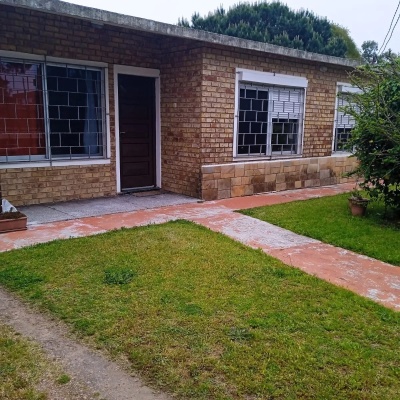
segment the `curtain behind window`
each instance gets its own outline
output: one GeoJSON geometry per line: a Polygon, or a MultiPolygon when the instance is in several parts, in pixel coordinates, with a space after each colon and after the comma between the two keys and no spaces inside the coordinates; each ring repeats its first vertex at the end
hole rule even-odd
{"type": "Polygon", "coordinates": [[[20,155],[29,159],[30,156],[46,155],[45,133],[43,100],[42,75],[42,66],[39,64],[19,62],[10,62],[0,61],[0,156],[13,157],[19,158],[20,155]]]}

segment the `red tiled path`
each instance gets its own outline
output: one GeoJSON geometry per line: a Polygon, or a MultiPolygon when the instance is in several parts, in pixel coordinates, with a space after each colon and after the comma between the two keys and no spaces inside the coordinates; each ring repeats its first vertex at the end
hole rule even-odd
{"type": "Polygon", "coordinates": [[[236,210],[287,202],[335,194],[350,190],[353,185],[346,184],[321,188],[313,188],[221,200],[197,204],[187,204],[115,214],[64,221],[30,227],[27,231],[4,234],[0,235],[0,252],[57,239],[91,235],[119,228],[161,223],[177,219],[186,219],[205,226],[215,231],[220,232],[253,248],[258,248],[288,264],[332,283],[346,288],[395,310],[400,310],[400,268],[339,248],[305,237],[256,219],[232,211],[236,210]]]}

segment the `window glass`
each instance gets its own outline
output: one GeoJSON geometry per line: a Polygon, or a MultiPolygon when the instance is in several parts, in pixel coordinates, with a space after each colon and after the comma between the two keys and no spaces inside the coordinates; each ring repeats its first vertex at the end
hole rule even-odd
{"type": "Polygon", "coordinates": [[[304,89],[296,88],[288,88],[246,83],[241,83],[239,93],[239,114],[237,144],[237,155],[266,155],[279,154],[284,155],[299,154],[300,149],[304,103],[304,89]]]}
{"type": "Polygon", "coordinates": [[[9,160],[25,158],[44,158],[46,153],[45,132],[43,100],[42,75],[42,66],[39,64],[8,61],[4,61],[0,60],[0,157],[9,160]]]}
{"type": "Polygon", "coordinates": [[[346,151],[346,145],[349,140],[351,136],[352,129],[354,128],[355,122],[354,118],[348,114],[344,113],[343,107],[350,105],[347,94],[346,92],[339,92],[338,95],[336,105],[336,118],[335,125],[334,148],[334,152],[346,151]]]}
{"type": "Polygon", "coordinates": [[[94,156],[102,155],[102,142],[103,138],[102,127],[103,115],[101,93],[101,75],[100,71],[64,66],[47,66],[48,97],[50,141],[51,152],[53,156],[94,156]]]}
{"type": "Polygon", "coordinates": [[[100,69],[75,66],[26,61],[10,59],[0,59],[0,162],[37,161],[55,158],[99,157],[105,154],[104,127],[105,109],[103,73],[100,69]]]}

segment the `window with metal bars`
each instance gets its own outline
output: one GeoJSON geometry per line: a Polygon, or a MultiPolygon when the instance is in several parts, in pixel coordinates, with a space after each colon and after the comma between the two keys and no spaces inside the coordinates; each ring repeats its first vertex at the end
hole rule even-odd
{"type": "MultiPolygon", "coordinates": [[[[339,89],[336,103],[335,120],[335,127],[333,148],[334,152],[344,152],[349,150],[346,147],[347,143],[351,137],[351,133],[354,127],[355,123],[354,118],[350,115],[345,113],[343,109],[345,107],[351,105],[348,99],[349,90],[348,92],[345,87],[339,86],[339,89]]],[[[352,88],[347,88],[350,90],[352,88]]]]}
{"type": "Polygon", "coordinates": [[[304,88],[281,87],[243,82],[239,83],[239,106],[237,136],[237,156],[264,156],[295,155],[301,153],[301,147],[303,127],[303,117],[305,92],[304,88]]]}
{"type": "Polygon", "coordinates": [[[105,124],[104,71],[102,69],[83,66],[0,58],[0,162],[45,161],[51,159],[100,158],[106,155],[105,124]]]}

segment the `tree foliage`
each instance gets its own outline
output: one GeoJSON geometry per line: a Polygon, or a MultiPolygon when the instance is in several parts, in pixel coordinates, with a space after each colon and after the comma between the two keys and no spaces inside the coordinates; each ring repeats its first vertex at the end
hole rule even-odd
{"type": "Polygon", "coordinates": [[[384,200],[386,206],[393,207],[400,211],[400,58],[395,58],[376,64],[367,64],[356,69],[352,74],[351,78],[352,84],[360,89],[359,93],[348,94],[350,105],[345,108],[345,112],[352,115],[356,122],[349,145],[359,161],[359,167],[352,173],[361,176],[363,180],[362,185],[369,193],[372,198],[384,200]]]}
{"type": "Polygon", "coordinates": [[[368,41],[364,41],[361,47],[362,51],[362,60],[369,64],[374,64],[386,61],[390,61],[394,58],[399,57],[389,48],[387,51],[379,53],[379,44],[375,41],[370,40],[368,41]]]}
{"type": "Polygon", "coordinates": [[[271,3],[263,2],[248,4],[237,4],[226,11],[222,6],[212,13],[205,17],[201,17],[198,13],[194,13],[190,23],[184,19],[179,20],[178,25],[246,39],[270,43],[276,45],[317,53],[340,57],[346,57],[359,59],[360,55],[354,42],[349,35],[347,29],[331,23],[325,18],[319,17],[307,10],[293,11],[286,5],[276,1],[271,3]]]}
{"type": "Polygon", "coordinates": [[[339,37],[343,39],[346,45],[347,49],[345,56],[347,58],[358,60],[361,60],[361,57],[360,52],[356,44],[352,38],[351,37],[348,29],[339,25],[332,23],[331,27],[333,35],[337,37],[339,37]]]}

